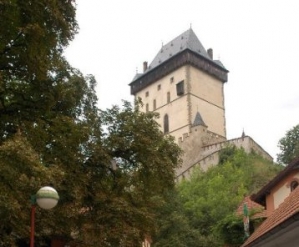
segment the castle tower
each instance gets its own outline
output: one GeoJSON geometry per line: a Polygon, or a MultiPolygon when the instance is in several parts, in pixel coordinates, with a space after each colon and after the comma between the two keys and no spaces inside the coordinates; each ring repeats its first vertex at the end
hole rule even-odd
{"type": "Polygon", "coordinates": [[[200,120],[206,126],[208,131],[213,133],[219,137],[226,138],[226,129],[224,99],[224,84],[227,80],[228,69],[227,71],[220,61],[213,59],[213,52],[210,48],[207,52],[191,28],[165,45],[162,46],[158,53],[149,66],[145,61],[143,65],[143,73],[136,74],[133,80],[130,84],[131,90],[131,94],[142,99],[144,106],[143,111],[154,111],[160,114],[158,121],[164,133],[174,136],[177,142],[183,136],[191,132],[195,120],[200,116],[200,120]]]}

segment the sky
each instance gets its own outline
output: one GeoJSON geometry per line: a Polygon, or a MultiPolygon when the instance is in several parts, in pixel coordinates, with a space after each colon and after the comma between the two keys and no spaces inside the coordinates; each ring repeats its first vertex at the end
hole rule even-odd
{"type": "Polygon", "coordinates": [[[104,110],[114,105],[122,105],[122,100],[133,101],[128,84],[131,82],[137,71],[142,72],[142,65],[145,60],[151,63],[161,47],[191,27],[205,48],[213,48],[214,59],[219,59],[229,71],[228,80],[224,88],[227,135],[228,139],[240,137],[243,131],[252,138],[276,160],[276,156],[280,151],[277,145],[280,139],[285,136],[286,132],[299,124],[299,88],[298,80],[299,72],[299,1],[295,0],[182,0],[83,0],[77,0],[77,19],[79,26],[79,31],[65,52],[65,56],[72,66],[78,68],[84,75],[93,74],[98,82],[97,93],[99,100],[99,107],[104,110]]]}

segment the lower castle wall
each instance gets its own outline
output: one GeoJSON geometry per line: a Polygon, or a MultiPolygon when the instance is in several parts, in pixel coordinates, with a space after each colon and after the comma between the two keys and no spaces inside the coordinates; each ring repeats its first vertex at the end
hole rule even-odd
{"type": "Polygon", "coordinates": [[[187,136],[179,141],[179,146],[183,149],[184,153],[183,158],[183,163],[181,167],[177,169],[176,174],[177,175],[176,179],[178,182],[184,179],[189,179],[192,172],[195,168],[200,168],[205,171],[212,166],[219,164],[219,151],[229,145],[234,145],[238,148],[243,148],[247,154],[253,151],[268,160],[273,161],[273,158],[258,144],[250,137],[246,136],[229,140],[224,140],[224,138],[213,136],[213,133],[209,132],[202,126],[196,126],[198,127],[202,127],[197,129],[197,131],[192,132],[187,136]],[[208,143],[211,144],[204,145],[208,143]],[[218,142],[215,141],[218,139],[218,142]]]}

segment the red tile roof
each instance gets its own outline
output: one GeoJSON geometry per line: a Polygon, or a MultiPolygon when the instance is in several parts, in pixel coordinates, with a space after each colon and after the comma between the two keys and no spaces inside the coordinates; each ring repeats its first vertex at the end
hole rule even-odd
{"type": "Polygon", "coordinates": [[[299,187],[297,187],[273,213],[260,225],[257,229],[247,240],[241,247],[246,247],[253,246],[254,242],[258,240],[258,238],[259,238],[265,234],[297,213],[299,213],[299,187]]]}
{"type": "Polygon", "coordinates": [[[248,210],[251,211],[255,211],[259,213],[263,212],[264,211],[264,207],[261,205],[255,202],[250,199],[250,196],[248,196],[243,199],[243,200],[240,204],[238,208],[236,213],[238,214],[236,215],[243,215],[243,206],[245,202],[247,205],[248,210]]]}

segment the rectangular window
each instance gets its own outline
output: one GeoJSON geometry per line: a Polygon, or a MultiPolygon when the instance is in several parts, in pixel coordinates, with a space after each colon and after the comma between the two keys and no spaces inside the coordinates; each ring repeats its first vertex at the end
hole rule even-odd
{"type": "Polygon", "coordinates": [[[158,92],[160,89],[161,91],[161,85],[160,83],[157,87],[158,92]]]}
{"type": "Polygon", "coordinates": [[[146,112],[150,111],[149,110],[149,104],[146,104],[146,112]]]}
{"type": "Polygon", "coordinates": [[[174,77],[171,77],[170,80],[171,83],[175,82],[174,81],[174,77]]]}
{"type": "Polygon", "coordinates": [[[169,119],[168,114],[165,114],[164,117],[164,133],[168,133],[169,131],[169,119]]]}
{"type": "Polygon", "coordinates": [[[149,92],[147,91],[145,95],[147,98],[149,96],[149,92]]]}
{"type": "Polygon", "coordinates": [[[182,81],[178,83],[177,82],[176,87],[177,95],[180,96],[184,94],[184,81],[182,81]]]}
{"type": "Polygon", "coordinates": [[[171,99],[170,96],[170,92],[167,92],[167,103],[170,103],[171,99]]]}
{"type": "Polygon", "coordinates": [[[154,99],[153,102],[153,110],[156,110],[156,99],[154,99]]]}

